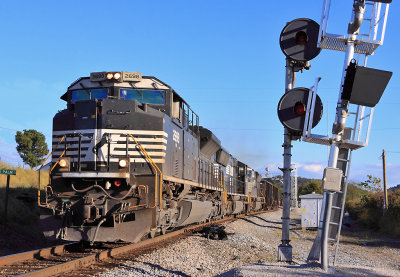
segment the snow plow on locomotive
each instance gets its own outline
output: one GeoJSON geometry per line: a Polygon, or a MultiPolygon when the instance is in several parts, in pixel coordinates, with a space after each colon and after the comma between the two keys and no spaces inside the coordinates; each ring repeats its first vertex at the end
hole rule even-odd
{"type": "Polygon", "coordinates": [[[261,178],[261,175],[229,154],[222,146],[218,138],[209,130],[199,125],[199,119],[186,102],[169,86],[155,77],[145,76],[135,72],[95,72],[72,83],[61,99],[67,102],[67,108],[57,113],[53,120],[53,150],[51,154],[50,183],[45,189],[45,199],[41,199],[39,190],[38,200],[41,210],[41,228],[47,238],[74,241],[115,241],[119,240],[135,242],[147,235],[153,236],[157,233],[164,233],[169,228],[221,218],[228,215],[273,208],[278,205],[278,189],[261,178]]]}

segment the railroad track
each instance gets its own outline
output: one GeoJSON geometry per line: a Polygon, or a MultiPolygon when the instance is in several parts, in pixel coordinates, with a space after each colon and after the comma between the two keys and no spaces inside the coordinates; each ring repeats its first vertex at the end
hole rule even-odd
{"type": "MultiPolygon", "coordinates": [[[[195,231],[214,224],[220,224],[224,222],[235,220],[235,219],[267,212],[269,211],[260,211],[252,213],[226,217],[222,219],[201,224],[187,227],[162,235],[136,243],[125,244],[121,246],[121,244],[103,244],[101,248],[91,247],[83,247],[82,244],[76,242],[52,247],[35,250],[11,255],[0,257],[0,276],[13,276],[17,275],[30,276],[36,276],[40,277],[61,275],[92,266],[99,263],[103,263],[110,259],[129,253],[133,256],[137,256],[146,251],[162,247],[169,243],[179,240],[191,234],[195,231]]],[[[77,276],[84,276],[91,273],[89,269],[88,273],[80,272],[77,276]]],[[[107,267],[107,263],[103,267],[107,267]]]]}

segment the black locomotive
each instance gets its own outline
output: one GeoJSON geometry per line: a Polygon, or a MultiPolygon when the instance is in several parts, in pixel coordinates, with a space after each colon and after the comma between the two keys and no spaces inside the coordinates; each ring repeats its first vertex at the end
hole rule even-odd
{"type": "Polygon", "coordinates": [[[67,91],[60,99],[67,101],[67,108],[57,113],[53,120],[53,148],[50,175],[50,184],[45,188],[46,198],[39,202],[41,209],[41,226],[45,236],[51,239],[98,241],[139,241],[143,236],[164,233],[169,228],[221,218],[228,215],[273,208],[278,205],[278,189],[261,178],[260,174],[230,155],[221,145],[220,140],[209,130],[199,125],[199,119],[186,102],[168,85],[156,78],[133,72],[98,72],[79,79],[70,85],[67,91]]]}

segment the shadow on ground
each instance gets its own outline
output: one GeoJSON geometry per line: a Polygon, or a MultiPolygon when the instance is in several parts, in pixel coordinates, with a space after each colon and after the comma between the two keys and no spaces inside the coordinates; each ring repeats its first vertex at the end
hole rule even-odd
{"type": "Polygon", "coordinates": [[[324,272],[318,267],[309,267],[305,264],[299,265],[275,264],[250,264],[234,269],[219,275],[216,275],[216,277],[234,277],[247,276],[245,277],[254,276],[351,276],[396,276],[398,272],[391,270],[379,269],[375,268],[359,267],[352,267],[348,266],[344,267],[337,267],[335,272],[324,272]]]}

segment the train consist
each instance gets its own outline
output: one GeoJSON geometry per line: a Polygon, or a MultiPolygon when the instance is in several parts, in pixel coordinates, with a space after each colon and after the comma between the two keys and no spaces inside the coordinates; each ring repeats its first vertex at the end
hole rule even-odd
{"type": "Polygon", "coordinates": [[[135,242],[147,235],[153,236],[157,233],[165,233],[167,229],[190,224],[218,219],[228,215],[273,208],[278,205],[279,195],[276,187],[262,179],[260,174],[228,153],[221,145],[220,140],[209,130],[199,125],[199,119],[186,102],[169,86],[155,77],[145,76],[135,72],[97,72],[81,78],[70,85],[61,99],[67,101],[67,108],[57,113],[53,120],[53,148],[50,175],[50,183],[46,188],[46,201],[39,199],[42,230],[47,238],[75,241],[115,241],[119,240],[135,242]]]}

